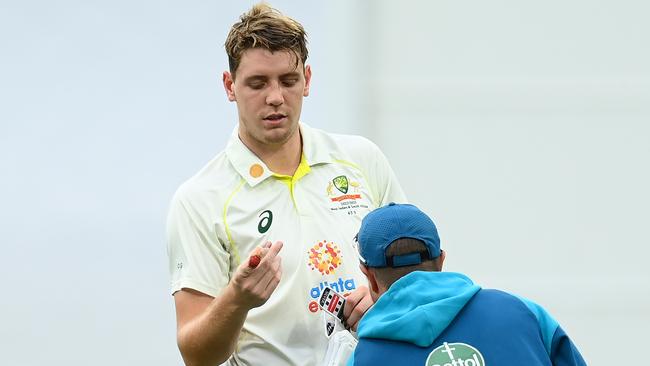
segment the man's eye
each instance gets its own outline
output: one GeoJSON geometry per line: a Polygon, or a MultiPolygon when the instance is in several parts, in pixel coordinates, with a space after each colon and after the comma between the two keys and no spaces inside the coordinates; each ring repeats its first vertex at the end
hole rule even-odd
{"type": "Polygon", "coordinates": [[[296,84],[299,81],[296,79],[291,79],[287,80],[284,80],[283,83],[284,86],[290,87],[296,84]]]}
{"type": "Polygon", "coordinates": [[[258,82],[254,83],[249,83],[249,87],[253,89],[262,89],[264,87],[265,83],[261,82],[258,82]]]}

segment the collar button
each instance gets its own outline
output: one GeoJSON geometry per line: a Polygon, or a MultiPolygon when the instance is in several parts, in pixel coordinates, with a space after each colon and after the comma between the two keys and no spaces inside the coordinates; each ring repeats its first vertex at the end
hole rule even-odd
{"type": "Polygon", "coordinates": [[[249,171],[250,175],[254,178],[259,178],[264,172],[264,168],[259,164],[254,164],[250,166],[249,171]]]}

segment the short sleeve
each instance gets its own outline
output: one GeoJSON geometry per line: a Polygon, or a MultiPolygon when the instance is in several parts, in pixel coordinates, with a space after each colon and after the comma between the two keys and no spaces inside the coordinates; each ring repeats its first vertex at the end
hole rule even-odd
{"type": "Polygon", "coordinates": [[[372,146],[374,154],[373,165],[375,166],[370,171],[371,180],[376,186],[372,188],[376,195],[375,200],[378,208],[391,202],[402,203],[406,203],[407,201],[406,197],[387,159],[381,150],[373,143],[372,146]]]}
{"type": "Polygon", "coordinates": [[[215,218],[208,206],[201,202],[200,196],[194,198],[181,187],[174,196],[170,205],[167,221],[167,247],[171,280],[171,290],[172,294],[184,288],[189,288],[213,296],[217,296],[221,289],[227,285],[229,279],[230,259],[230,254],[220,242],[215,230],[215,218]]]}

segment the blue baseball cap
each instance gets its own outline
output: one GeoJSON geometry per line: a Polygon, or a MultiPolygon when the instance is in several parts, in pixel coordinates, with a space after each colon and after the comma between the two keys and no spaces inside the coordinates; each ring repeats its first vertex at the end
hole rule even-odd
{"type": "Polygon", "coordinates": [[[418,264],[425,260],[440,257],[440,239],[434,222],[423,212],[413,205],[391,203],[374,210],[364,217],[359,231],[357,235],[358,249],[361,262],[370,267],[398,267],[418,264]],[[396,240],[403,238],[410,238],[422,241],[427,248],[428,253],[414,253],[403,255],[387,257],[386,252],[389,246],[396,240]]]}

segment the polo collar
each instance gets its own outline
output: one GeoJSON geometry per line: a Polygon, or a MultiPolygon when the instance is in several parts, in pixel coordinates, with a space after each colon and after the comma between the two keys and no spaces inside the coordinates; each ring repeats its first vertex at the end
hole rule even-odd
{"type": "MultiPolygon", "coordinates": [[[[274,174],[265,163],[243,144],[238,135],[238,126],[235,126],[225,150],[226,155],[234,168],[247,183],[251,186],[255,186],[274,174]]],[[[307,124],[299,123],[299,131],[302,137],[302,159],[305,159],[308,166],[332,162],[332,158],[329,151],[319,144],[319,137],[307,124]]]]}

